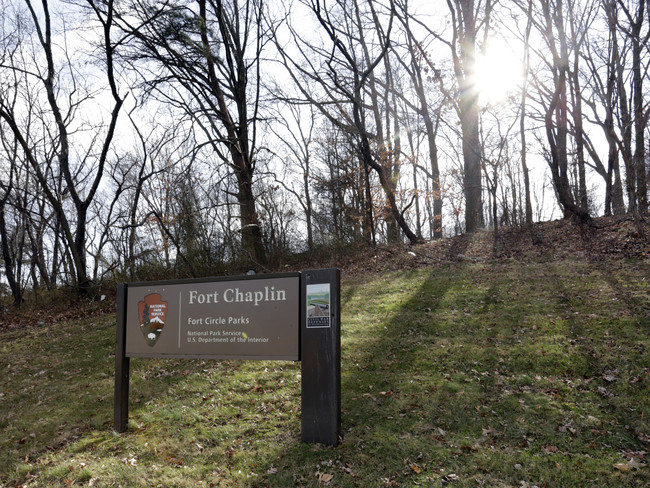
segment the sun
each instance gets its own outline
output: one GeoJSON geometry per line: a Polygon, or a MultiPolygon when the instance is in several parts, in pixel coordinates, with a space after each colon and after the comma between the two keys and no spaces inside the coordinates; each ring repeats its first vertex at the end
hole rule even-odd
{"type": "Polygon", "coordinates": [[[523,78],[523,65],[521,57],[505,39],[498,38],[490,41],[483,52],[477,54],[475,69],[475,84],[479,97],[479,106],[484,107],[498,105],[505,103],[509,97],[516,93],[521,86],[523,78]]]}

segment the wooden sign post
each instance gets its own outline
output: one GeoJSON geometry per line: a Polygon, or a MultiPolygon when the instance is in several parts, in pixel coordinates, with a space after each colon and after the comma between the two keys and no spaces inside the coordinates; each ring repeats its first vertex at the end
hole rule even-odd
{"type": "Polygon", "coordinates": [[[302,309],[307,311],[301,328],[302,392],[301,400],[302,412],[302,441],[308,443],[321,443],[329,445],[338,445],[341,429],[341,383],[340,308],[340,273],[338,269],[322,269],[302,272],[302,309]]]}
{"type": "Polygon", "coordinates": [[[114,427],[117,432],[126,432],[128,422],[130,357],[280,360],[302,360],[302,415],[303,441],[337,445],[340,434],[340,274],[337,269],[304,272],[205,279],[119,284],[117,292],[117,314],[114,403],[114,427]],[[313,390],[315,384],[321,384],[322,390],[313,390]]]}

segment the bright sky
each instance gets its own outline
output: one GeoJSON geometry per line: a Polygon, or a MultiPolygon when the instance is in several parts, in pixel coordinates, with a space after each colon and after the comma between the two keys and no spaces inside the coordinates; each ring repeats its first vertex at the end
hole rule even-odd
{"type": "Polygon", "coordinates": [[[477,56],[476,65],[476,82],[479,89],[479,105],[485,106],[498,104],[507,100],[508,96],[516,92],[521,85],[523,78],[523,66],[521,54],[515,53],[512,47],[502,38],[496,37],[490,41],[484,53],[477,56]]]}

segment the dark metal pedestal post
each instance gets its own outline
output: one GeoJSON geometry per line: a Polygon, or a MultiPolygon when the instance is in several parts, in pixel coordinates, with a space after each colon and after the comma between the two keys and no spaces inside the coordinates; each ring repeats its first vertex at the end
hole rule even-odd
{"type": "Polygon", "coordinates": [[[128,422],[129,384],[129,374],[130,358],[126,356],[125,352],[126,338],[126,315],[127,293],[127,285],[123,283],[118,285],[117,292],[116,339],[115,364],[114,414],[114,430],[119,433],[126,431],[128,422]]]}
{"type": "Polygon", "coordinates": [[[302,441],[308,443],[320,443],[334,446],[338,445],[341,432],[341,367],[340,324],[340,271],[336,269],[322,269],[301,272],[301,339],[302,427],[302,441]]]}

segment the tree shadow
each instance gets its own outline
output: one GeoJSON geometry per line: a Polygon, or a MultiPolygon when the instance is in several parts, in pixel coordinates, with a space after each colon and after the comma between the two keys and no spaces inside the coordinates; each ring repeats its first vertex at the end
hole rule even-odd
{"type": "MultiPolygon", "coordinates": [[[[464,470],[475,473],[485,483],[491,473],[501,472],[502,479],[516,484],[521,475],[513,466],[490,466],[489,457],[480,455],[482,448],[513,459],[540,456],[539,469],[555,470],[547,448],[558,444],[570,452],[576,448],[576,463],[580,466],[579,451],[589,446],[643,449],[643,444],[621,427],[616,444],[588,425],[597,417],[611,419],[612,425],[625,425],[625,411],[602,402],[570,407],[579,398],[602,399],[601,368],[583,319],[573,307],[581,299],[572,283],[573,276],[564,277],[543,262],[523,269],[517,264],[490,263],[486,264],[464,264],[430,270],[415,289],[401,294],[401,300],[390,296],[396,286],[387,284],[385,290],[377,290],[372,303],[381,319],[357,328],[359,332],[347,331],[343,322],[342,395],[342,443],[337,447],[291,445],[274,463],[307,478],[306,467],[322,466],[321,472],[335,473],[341,486],[397,486],[434,479],[444,481],[444,473],[464,470]]],[[[277,478],[265,477],[263,482],[277,485],[277,478]]],[[[356,310],[365,317],[366,307],[356,310]]]]}

